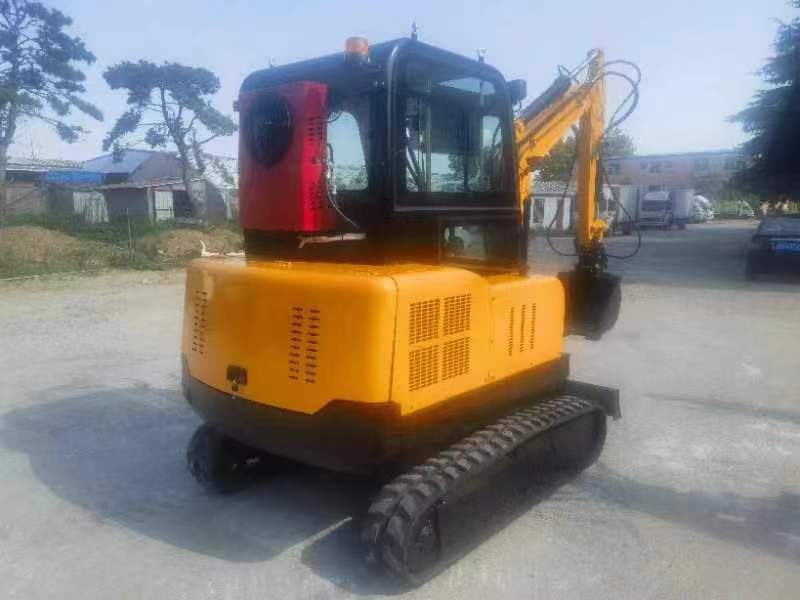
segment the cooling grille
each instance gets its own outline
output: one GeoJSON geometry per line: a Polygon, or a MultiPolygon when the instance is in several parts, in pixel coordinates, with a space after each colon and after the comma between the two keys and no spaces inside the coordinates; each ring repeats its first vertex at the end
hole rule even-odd
{"type": "Polygon", "coordinates": [[[515,312],[515,308],[511,307],[509,310],[508,325],[508,329],[507,352],[508,356],[512,356],[514,348],[515,312]]]}
{"type": "Polygon", "coordinates": [[[439,334],[440,306],[440,299],[434,299],[412,303],[410,307],[409,322],[409,343],[413,345],[417,343],[433,339],[438,338],[439,334]]]}
{"type": "Polygon", "coordinates": [[[288,376],[290,380],[313,384],[317,381],[320,353],[321,320],[321,310],[302,306],[293,306],[289,326],[288,367],[288,376]]]}
{"type": "Polygon", "coordinates": [[[471,294],[464,294],[462,295],[447,297],[444,300],[444,314],[443,335],[446,336],[461,333],[470,329],[471,304],[471,294]]]}
{"type": "Polygon", "coordinates": [[[206,291],[200,290],[196,290],[194,294],[193,305],[192,349],[192,351],[201,356],[205,355],[206,345],[207,319],[208,296],[206,291]]]}
{"type": "Polygon", "coordinates": [[[323,186],[325,185],[322,180],[317,181],[309,181],[308,188],[307,205],[310,211],[319,211],[324,209],[325,205],[323,193],[323,186]]]}
{"type": "Polygon", "coordinates": [[[461,338],[448,341],[443,344],[442,373],[442,379],[445,380],[465,374],[469,371],[470,349],[470,342],[469,338],[461,338]]]}
{"type": "Polygon", "coordinates": [[[409,391],[413,392],[438,382],[439,374],[439,349],[438,345],[412,350],[409,354],[409,391]]]}
{"type": "Polygon", "coordinates": [[[318,116],[308,118],[306,126],[306,138],[309,142],[316,143],[320,143],[325,140],[326,135],[327,121],[323,118],[318,116]]]}
{"type": "Polygon", "coordinates": [[[470,340],[468,336],[471,326],[471,294],[461,294],[442,298],[428,299],[412,303],[409,309],[409,344],[411,348],[409,352],[409,391],[413,392],[448,379],[454,378],[468,373],[470,368],[470,340]],[[413,347],[425,343],[424,347],[413,347]],[[461,336],[456,339],[451,339],[457,335],[461,336]]]}
{"type": "Polygon", "coordinates": [[[517,307],[513,306],[509,308],[508,316],[507,341],[506,351],[508,356],[512,356],[515,351],[521,353],[535,349],[536,333],[536,320],[537,310],[536,303],[522,304],[517,307]]]}

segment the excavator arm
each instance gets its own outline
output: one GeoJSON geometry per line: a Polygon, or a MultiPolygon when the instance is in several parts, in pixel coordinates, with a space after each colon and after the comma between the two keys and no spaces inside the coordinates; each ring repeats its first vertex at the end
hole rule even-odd
{"type": "Polygon", "coordinates": [[[606,224],[596,216],[596,187],[598,150],[604,131],[605,90],[603,77],[604,57],[602,50],[591,51],[584,64],[588,69],[588,75],[583,83],[574,83],[574,76],[562,74],[551,87],[521,111],[515,122],[515,130],[521,207],[531,194],[531,174],[556,143],[578,122],[580,126],[577,136],[578,166],[578,212],[579,216],[577,236],[579,253],[582,249],[590,250],[603,240],[606,224]]]}
{"type": "Polygon", "coordinates": [[[578,217],[576,241],[577,264],[573,270],[558,274],[565,288],[567,330],[596,340],[615,324],[619,314],[621,294],[619,277],[606,273],[607,259],[603,238],[607,227],[605,222],[597,216],[596,197],[599,148],[604,134],[605,91],[604,87],[605,65],[603,51],[593,50],[579,68],[568,74],[563,73],[546,91],[522,110],[515,121],[515,131],[518,165],[521,215],[531,195],[531,175],[554,145],[577,123],[578,202],[578,217]],[[587,70],[583,83],[576,83],[576,74],[587,70]]]}

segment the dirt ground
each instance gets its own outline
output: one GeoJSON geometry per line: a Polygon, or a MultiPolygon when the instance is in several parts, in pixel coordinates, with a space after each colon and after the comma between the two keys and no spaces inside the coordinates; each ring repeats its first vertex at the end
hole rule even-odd
{"type": "Polygon", "coordinates": [[[156,257],[167,263],[178,264],[185,264],[188,260],[200,256],[202,245],[204,244],[208,252],[223,253],[242,251],[242,237],[240,233],[225,229],[217,229],[210,231],[204,231],[189,229],[176,229],[142,238],[136,246],[148,255],[156,257]]]}
{"type": "Polygon", "coordinates": [[[117,239],[110,242],[85,239],[40,226],[24,225],[0,228],[0,279],[55,273],[91,272],[109,268],[134,268],[142,270],[156,270],[183,266],[192,259],[200,256],[203,247],[210,253],[234,253],[242,250],[243,240],[240,232],[224,228],[212,228],[207,230],[187,229],[168,229],[134,239],[133,250],[128,249],[128,239],[117,239]]]}
{"type": "Polygon", "coordinates": [[[101,243],[83,240],[58,232],[35,226],[16,226],[0,228],[0,276],[25,275],[42,271],[74,271],[95,270],[107,266],[112,249],[101,243]]]}
{"type": "MultiPolygon", "coordinates": [[[[485,598],[796,598],[800,582],[800,285],[777,280],[744,282],[743,254],[753,223],[713,223],[677,232],[648,232],[638,258],[611,267],[625,276],[620,323],[600,343],[569,338],[574,378],[621,387],[624,418],[610,426],[607,448],[595,466],[525,513],[430,583],[405,595],[410,598],[458,599],[485,598]]],[[[179,394],[177,380],[183,285],[181,271],[151,273],[114,272],[91,276],[64,276],[0,284],[0,577],[3,599],[319,598],[375,597],[399,593],[362,566],[352,516],[364,502],[362,487],[351,480],[310,470],[287,473],[234,497],[206,495],[186,472],[183,453],[197,421],[179,394]]],[[[552,273],[561,264],[538,238],[530,251],[535,269],[552,273]]],[[[611,248],[622,252],[632,239],[612,239],[611,248]]]]}

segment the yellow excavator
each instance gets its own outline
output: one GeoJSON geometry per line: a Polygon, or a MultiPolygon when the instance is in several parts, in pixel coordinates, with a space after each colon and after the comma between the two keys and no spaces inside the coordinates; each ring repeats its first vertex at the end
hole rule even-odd
{"type": "Polygon", "coordinates": [[[407,583],[418,584],[447,565],[465,517],[479,500],[499,506],[501,493],[518,494],[548,460],[574,472],[588,466],[599,454],[605,439],[607,417],[620,417],[618,390],[570,380],[563,339],[568,332],[596,338],[615,324],[620,306],[620,279],[605,272],[604,226],[596,211],[598,149],[604,133],[604,81],[607,71],[602,52],[594,51],[578,69],[562,73],[544,94],[520,110],[526,93],[524,80],[508,81],[490,65],[427,45],[413,37],[372,45],[362,38],[348,38],[344,52],[255,72],[244,80],[235,108],[240,112],[240,217],[245,243],[245,258],[213,257],[192,261],[187,272],[182,353],[182,388],[187,401],[204,421],[186,451],[190,470],[205,487],[222,493],[237,490],[253,473],[291,462],[374,476],[384,483],[363,519],[362,534],[367,559],[407,583]],[[531,174],[542,157],[577,122],[578,212],[575,270],[554,276],[528,273],[531,174]]]}

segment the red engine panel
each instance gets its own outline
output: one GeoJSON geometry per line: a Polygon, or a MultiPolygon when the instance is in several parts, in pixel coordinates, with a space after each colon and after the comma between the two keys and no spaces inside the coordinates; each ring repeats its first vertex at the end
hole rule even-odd
{"type": "Polygon", "coordinates": [[[325,160],[327,145],[327,86],[316,82],[301,81],[249,93],[240,98],[241,123],[239,149],[240,185],[240,220],[243,228],[267,231],[287,231],[309,233],[329,231],[335,228],[336,216],[327,200],[325,186],[325,160]],[[267,93],[279,96],[285,100],[289,110],[288,147],[276,163],[268,166],[253,151],[252,141],[248,141],[248,119],[257,117],[252,112],[267,93]]]}

